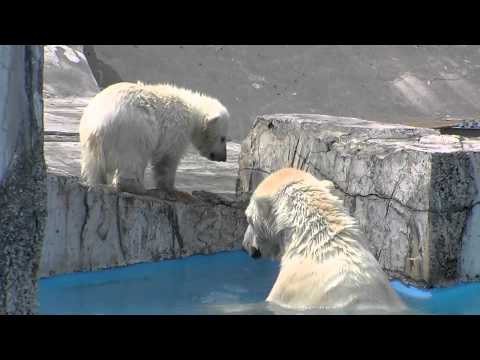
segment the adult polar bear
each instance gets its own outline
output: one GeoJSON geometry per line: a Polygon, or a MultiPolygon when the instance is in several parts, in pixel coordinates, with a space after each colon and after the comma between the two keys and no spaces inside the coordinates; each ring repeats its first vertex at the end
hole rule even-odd
{"type": "Polygon", "coordinates": [[[262,256],[278,259],[282,262],[279,275],[266,301],[288,308],[298,310],[317,309],[349,309],[357,311],[405,311],[406,307],[389,284],[387,277],[374,257],[358,240],[362,236],[355,220],[346,213],[340,200],[332,194],[333,184],[326,180],[321,181],[309,174],[298,169],[284,168],[270,175],[260,183],[254,193],[246,210],[246,216],[249,224],[243,240],[243,248],[255,258],[262,256]]]}
{"type": "Polygon", "coordinates": [[[175,176],[178,165],[190,141],[195,146],[202,156],[214,161],[226,161],[226,137],[228,129],[229,112],[217,99],[185,89],[166,84],[148,85],[139,82],[135,83],[122,82],[109,86],[94,97],[85,110],[80,122],[81,164],[81,176],[88,185],[101,184],[111,184],[120,191],[142,194],[146,193],[144,185],[144,175],[147,164],[151,162],[156,188],[166,191],[174,191],[175,176]]]}

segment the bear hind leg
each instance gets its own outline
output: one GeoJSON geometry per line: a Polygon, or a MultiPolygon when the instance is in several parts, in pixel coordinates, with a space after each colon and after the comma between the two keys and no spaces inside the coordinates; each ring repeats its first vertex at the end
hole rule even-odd
{"type": "Polygon", "coordinates": [[[144,175],[146,164],[141,163],[137,163],[137,165],[130,168],[126,166],[119,167],[114,173],[112,179],[112,184],[113,188],[117,191],[123,192],[127,192],[141,195],[146,194],[146,190],[144,186],[144,175]]]}
{"type": "Polygon", "coordinates": [[[133,178],[128,178],[118,175],[117,171],[113,177],[112,185],[115,190],[121,192],[126,192],[141,195],[146,194],[146,190],[142,182],[137,179],[133,178]]]}
{"type": "Polygon", "coordinates": [[[102,165],[101,160],[88,153],[88,149],[82,151],[81,172],[81,179],[89,185],[106,184],[106,175],[102,165]]]}

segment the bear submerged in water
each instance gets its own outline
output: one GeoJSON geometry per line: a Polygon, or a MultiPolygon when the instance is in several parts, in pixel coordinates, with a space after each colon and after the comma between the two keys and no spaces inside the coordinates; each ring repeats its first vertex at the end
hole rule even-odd
{"type": "Polygon", "coordinates": [[[358,241],[363,235],[355,219],[348,215],[339,199],[332,194],[333,185],[330,181],[317,179],[310,174],[296,169],[286,168],[273,173],[261,182],[255,191],[246,210],[248,225],[243,242],[243,248],[254,258],[265,257],[280,260],[280,271],[273,287],[266,301],[289,309],[300,310],[350,310],[362,312],[404,312],[408,309],[389,284],[388,278],[373,255],[358,241]]]}

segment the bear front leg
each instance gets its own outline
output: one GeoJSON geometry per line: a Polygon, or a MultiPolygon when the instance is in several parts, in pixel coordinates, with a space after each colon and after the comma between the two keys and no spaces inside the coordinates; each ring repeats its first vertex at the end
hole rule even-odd
{"type": "Polygon", "coordinates": [[[170,155],[165,155],[159,159],[152,160],[152,168],[155,187],[163,191],[171,192],[175,192],[175,181],[176,173],[180,160],[180,159],[174,156],[170,155]]]}
{"type": "Polygon", "coordinates": [[[170,155],[165,155],[159,159],[152,160],[152,168],[155,186],[157,188],[147,191],[150,195],[163,197],[166,194],[159,194],[158,191],[166,193],[169,198],[172,196],[171,200],[192,200],[192,195],[188,193],[176,190],[175,183],[176,172],[180,161],[180,158],[170,155]]]}

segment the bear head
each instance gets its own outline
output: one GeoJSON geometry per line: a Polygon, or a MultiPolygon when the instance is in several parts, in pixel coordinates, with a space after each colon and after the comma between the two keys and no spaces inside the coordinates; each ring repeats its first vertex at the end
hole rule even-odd
{"type": "Polygon", "coordinates": [[[197,149],[199,151],[200,155],[212,161],[225,162],[227,158],[227,138],[229,115],[226,110],[207,118],[202,127],[193,137],[193,144],[197,149]]]}
{"type": "Polygon", "coordinates": [[[336,219],[327,219],[322,215],[326,212],[336,216],[336,210],[340,208],[340,202],[330,194],[334,184],[327,180],[319,180],[309,173],[294,168],[284,168],[271,174],[260,183],[253,194],[245,213],[248,224],[242,245],[244,250],[254,258],[265,257],[280,260],[291,244],[292,234],[296,231],[302,233],[302,228],[306,219],[316,219],[317,230],[326,232],[335,231],[336,219]],[[334,207],[335,211],[327,208],[334,207]]]}

